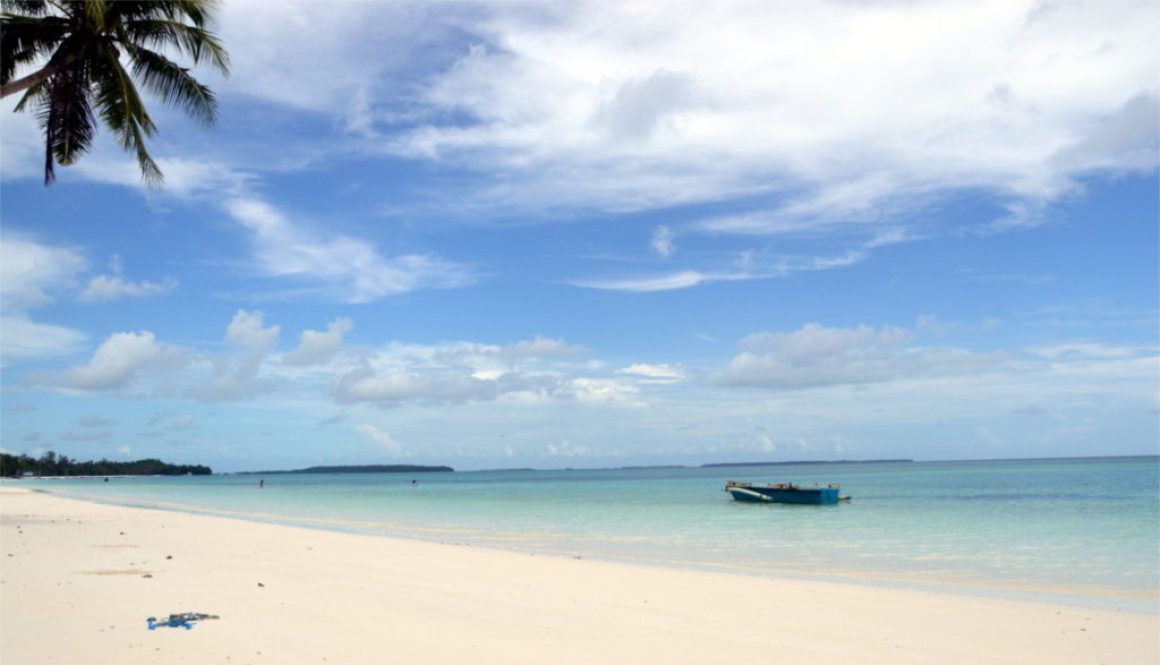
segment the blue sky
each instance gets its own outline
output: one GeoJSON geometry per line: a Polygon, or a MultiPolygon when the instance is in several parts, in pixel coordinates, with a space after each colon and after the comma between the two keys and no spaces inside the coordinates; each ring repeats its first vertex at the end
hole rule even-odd
{"type": "Polygon", "coordinates": [[[366,2],[225,2],[216,29],[233,57],[230,77],[198,71],[220,96],[220,121],[208,131],[155,102],[159,132],[149,146],[167,176],[164,188],[142,186],[135,163],[102,135],[94,151],[45,189],[35,119],[3,107],[0,260],[3,450],[203,464],[225,471],[362,463],[448,464],[457,468],[578,467],[764,460],[883,458],[951,459],[1157,453],[1160,398],[1158,351],[1158,59],[1153,42],[1160,20],[1156,3],[920,2],[366,2]]]}

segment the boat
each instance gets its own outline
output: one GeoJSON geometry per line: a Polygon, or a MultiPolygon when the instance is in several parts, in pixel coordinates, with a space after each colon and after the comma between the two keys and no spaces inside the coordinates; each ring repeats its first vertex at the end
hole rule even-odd
{"type": "Polygon", "coordinates": [[[723,489],[736,501],[826,505],[836,504],[842,501],[849,501],[850,497],[839,495],[840,485],[834,484],[823,486],[802,486],[790,483],[755,485],[751,483],[728,481],[723,489]]]}

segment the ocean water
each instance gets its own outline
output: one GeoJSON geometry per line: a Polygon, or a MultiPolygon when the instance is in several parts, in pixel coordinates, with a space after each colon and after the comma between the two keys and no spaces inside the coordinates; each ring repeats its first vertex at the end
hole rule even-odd
{"type": "Polygon", "coordinates": [[[1160,610],[1160,457],[991,461],[803,464],[734,467],[380,474],[243,475],[203,477],[14,481],[51,492],[107,502],[380,535],[659,565],[921,587],[951,588],[962,592],[1039,597],[1154,612],[1160,610]],[[726,480],[759,482],[840,483],[853,501],[835,506],[735,503],[721,489],[726,480]]]}

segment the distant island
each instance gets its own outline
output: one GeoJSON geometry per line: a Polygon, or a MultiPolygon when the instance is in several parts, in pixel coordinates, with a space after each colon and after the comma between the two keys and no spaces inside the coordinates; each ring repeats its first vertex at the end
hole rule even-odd
{"type": "Polygon", "coordinates": [[[872,459],[870,460],[809,460],[787,461],[745,462],[703,464],[700,468],[739,467],[765,466],[782,465],[811,465],[834,464],[871,464],[894,463],[913,463],[914,459],[872,459]]]}
{"type": "Polygon", "coordinates": [[[360,473],[415,473],[454,472],[453,468],[445,466],[397,465],[343,465],[339,466],[318,466],[294,470],[282,470],[243,472],[239,472],[239,475],[265,475],[288,474],[337,474],[360,473]]]}
{"type": "Polygon", "coordinates": [[[97,461],[79,461],[50,451],[38,458],[34,458],[27,455],[16,455],[0,452],[0,477],[51,476],[75,477],[82,476],[149,476],[212,475],[212,468],[202,465],[174,465],[153,458],[123,462],[102,459],[97,461]]]}

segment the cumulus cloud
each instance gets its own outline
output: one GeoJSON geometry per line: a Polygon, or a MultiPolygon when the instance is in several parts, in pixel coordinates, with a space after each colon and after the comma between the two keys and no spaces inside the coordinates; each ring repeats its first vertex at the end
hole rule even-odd
{"type": "Polygon", "coordinates": [[[7,231],[0,235],[0,318],[0,362],[6,364],[13,361],[75,353],[87,337],[82,332],[56,325],[37,322],[31,317],[30,310],[75,297],[83,302],[101,302],[129,296],[140,297],[162,293],[172,288],[172,284],[157,284],[146,281],[133,282],[123,278],[119,256],[114,258],[110,266],[111,274],[94,276],[85,288],[77,294],[82,274],[88,270],[88,262],[80,250],[74,248],[53,246],[19,233],[7,231]]]}
{"type": "Polygon", "coordinates": [[[276,325],[264,327],[264,313],[259,311],[252,311],[238,310],[226,328],[226,340],[229,344],[247,350],[263,354],[276,344],[280,331],[280,326],[276,325]]]}
{"type": "Polygon", "coordinates": [[[299,346],[284,356],[283,362],[290,365],[311,365],[325,362],[331,359],[342,347],[343,335],[353,329],[353,322],[347,318],[341,318],[329,323],[326,332],[307,330],[301,334],[299,346]]]}
{"type": "Polygon", "coordinates": [[[96,349],[88,363],[69,369],[54,383],[63,387],[87,391],[104,391],[125,388],[136,378],[146,372],[175,366],[183,363],[183,355],[180,349],[159,343],[151,331],[114,333],[96,349]]]}
{"type": "Polygon", "coordinates": [[[748,386],[784,390],[792,390],[834,385],[851,385],[883,382],[906,378],[978,373],[991,369],[1004,360],[1003,354],[981,354],[955,348],[914,346],[912,332],[889,326],[878,329],[865,325],[854,328],[828,328],[812,322],[791,333],[761,333],[744,338],[739,345],[741,352],[732,359],[720,376],[720,382],[727,386],[748,386]]]}
{"type": "Polygon", "coordinates": [[[263,201],[251,198],[236,198],[226,203],[230,215],[251,233],[258,268],[265,276],[296,279],[307,285],[298,295],[315,296],[325,295],[349,303],[364,303],[417,289],[458,287],[474,282],[474,277],[467,267],[424,254],[409,254],[386,258],[369,242],[349,236],[317,233],[291,221],[276,208],[263,201]]]}
{"type": "Polygon", "coordinates": [[[203,401],[229,401],[249,398],[260,393],[272,390],[277,382],[262,376],[263,363],[272,348],[276,345],[280,332],[279,325],[265,326],[264,313],[259,311],[238,310],[226,328],[225,342],[238,350],[234,353],[210,356],[208,360],[212,368],[212,376],[208,382],[189,389],[190,396],[203,401]]]}
{"type": "Polygon", "coordinates": [[[115,256],[110,263],[110,274],[94,276],[78,297],[81,302],[91,303],[111,301],[126,297],[139,298],[163,294],[175,288],[175,283],[171,280],[164,283],[157,283],[146,281],[133,282],[124,278],[122,263],[119,256],[115,256]]]}
{"type": "Polygon", "coordinates": [[[384,349],[375,356],[365,358],[361,366],[345,373],[336,380],[332,388],[334,399],[341,403],[369,403],[381,406],[394,406],[402,403],[463,404],[503,399],[532,404],[553,400],[611,403],[632,401],[638,389],[629,381],[590,375],[586,364],[567,360],[584,350],[563,341],[538,337],[505,346],[487,345],[464,342],[430,347],[395,345],[384,349]]]}

